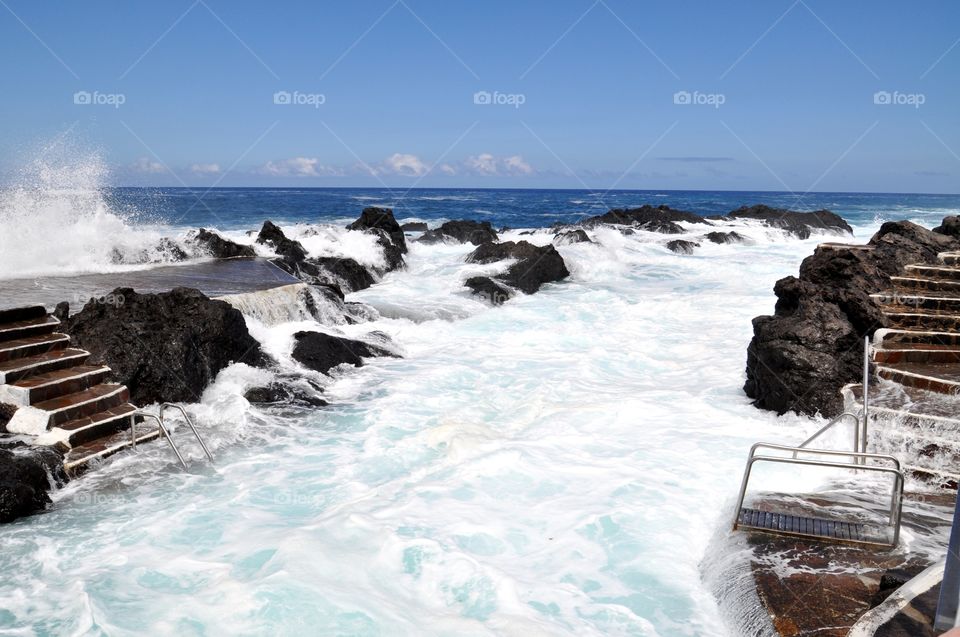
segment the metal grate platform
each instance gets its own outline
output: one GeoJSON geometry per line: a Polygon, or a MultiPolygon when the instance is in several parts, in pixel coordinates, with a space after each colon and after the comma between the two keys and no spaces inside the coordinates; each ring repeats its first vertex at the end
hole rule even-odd
{"type": "Polygon", "coordinates": [[[886,539],[874,537],[866,532],[865,525],[855,522],[849,522],[785,514],[746,508],[741,508],[737,526],[741,529],[775,533],[780,534],[862,544],[886,544],[886,539]]]}

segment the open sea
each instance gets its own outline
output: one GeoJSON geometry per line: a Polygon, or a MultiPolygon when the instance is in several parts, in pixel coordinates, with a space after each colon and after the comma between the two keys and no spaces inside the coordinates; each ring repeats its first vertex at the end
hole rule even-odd
{"type": "MultiPolygon", "coordinates": [[[[773,282],[792,273],[825,235],[798,240],[754,224],[734,228],[751,239],[749,245],[704,245],[690,257],[668,252],[663,235],[596,229],[593,243],[559,246],[571,279],[495,308],[467,295],[462,281],[490,267],[464,263],[473,246],[411,244],[406,268],[347,298],[369,304],[380,314],[374,322],[333,326],[279,319],[265,307],[248,313],[250,330],[281,363],[279,371],[231,366],[191,408],[217,457],[212,467],[184,437],[190,471],[181,471],[168,449],[157,443],[118,457],[57,493],[47,512],[0,527],[0,635],[562,635],[723,636],[732,626],[703,575],[710,539],[727,530],[747,450],[757,439],[796,443],[823,421],[756,410],[741,391],[752,317],[774,311],[773,282]],[[305,373],[289,355],[295,331],[317,328],[356,337],[376,331],[388,334],[404,357],[376,360],[323,381],[330,408],[250,405],[243,390],[286,372],[305,373]]],[[[96,170],[63,180],[0,190],[0,278],[115,272],[149,269],[133,257],[150,252],[162,236],[181,240],[188,230],[206,226],[247,244],[266,218],[279,224],[315,255],[346,254],[372,265],[379,258],[369,237],[343,229],[366,206],[391,206],[401,222],[475,219],[510,228],[503,238],[550,242],[548,230],[521,237],[518,233],[646,202],[711,215],[758,203],[808,210],[827,208],[845,217],[863,242],[886,220],[909,219],[930,227],[960,210],[960,196],[914,194],[529,190],[239,189],[114,189],[100,186],[96,170]]],[[[792,474],[772,476],[767,483],[802,479],[792,474]]]]}

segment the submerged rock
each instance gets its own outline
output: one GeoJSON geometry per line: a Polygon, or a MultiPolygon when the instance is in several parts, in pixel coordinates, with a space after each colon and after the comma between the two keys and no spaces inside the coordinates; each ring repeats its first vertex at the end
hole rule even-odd
{"type": "Polygon", "coordinates": [[[216,258],[222,259],[246,257],[256,257],[256,252],[252,246],[239,244],[230,240],[224,238],[218,234],[207,230],[201,227],[196,234],[190,240],[212,256],[216,258]]]}
{"type": "Polygon", "coordinates": [[[528,294],[536,293],[544,283],[559,281],[568,277],[569,273],[561,256],[553,245],[536,246],[525,241],[518,242],[488,243],[481,245],[466,258],[469,263],[491,263],[508,259],[515,259],[516,263],[510,265],[506,272],[495,277],[503,282],[528,294]]]}
{"type": "Polygon", "coordinates": [[[62,470],[62,456],[51,447],[37,447],[12,450],[0,448],[0,522],[8,522],[44,509],[51,502],[48,493],[51,489],[64,481],[62,470]]]}
{"type": "Polygon", "coordinates": [[[308,368],[328,375],[330,370],[342,364],[348,364],[357,367],[362,366],[364,358],[388,356],[397,357],[394,353],[386,349],[367,343],[319,332],[302,331],[294,335],[295,343],[292,354],[293,358],[308,368]]]}
{"type": "Polygon", "coordinates": [[[489,277],[480,276],[468,278],[465,282],[465,286],[471,289],[473,294],[494,305],[500,305],[510,299],[513,295],[510,289],[505,286],[498,283],[489,277]]]}
{"type": "Polygon", "coordinates": [[[719,232],[715,231],[704,235],[704,239],[716,244],[747,243],[747,238],[740,234],[732,231],[730,232],[719,232]]]}
{"type": "Polygon", "coordinates": [[[674,240],[666,243],[666,247],[673,252],[679,254],[693,254],[695,248],[700,247],[700,244],[695,242],[683,240],[674,240]]]}
{"type": "Polygon", "coordinates": [[[818,247],[801,265],[798,277],[789,276],[778,281],[774,289],[777,299],[774,316],[759,316],[753,320],[754,336],[748,348],[745,391],[758,407],[782,413],[793,411],[801,414],[833,416],[842,412],[841,386],[858,381],[862,372],[862,339],[886,324],[880,306],[869,296],[889,288],[889,276],[900,274],[905,264],[934,262],[939,252],[960,248],[956,239],[923,228],[907,221],[885,223],[869,242],[873,250],[818,247]]]}
{"type": "Polygon", "coordinates": [[[158,402],[198,402],[203,391],[222,369],[235,361],[259,366],[266,361],[259,344],[249,333],[242,314],[226,302],[210,299],[196,289],[177,288],[169,292],[156,294],[140,294],[129,288],[116,288],[110,296],[123,301],[113,304],[90,302],[66,321],[64,327],[75,345],[91,352],[91,362],[111,366],[114,380],[129,387],[132,402],[140,406],[158,402]]]}
{"type": "Polygon", "coordinates": [[[266,386],[249,388],[244,394],[244,398],[254,404],[274,404],[279,403],[300,405],[314,407],[328,406],[328,402],[319,397],[320,388],[312,386],[308,388],[299,386],[295,383],[278,380],[266,386]]]}
{"type": "Polygon", "coordinates": [[[480,222],[469,220],[458,220],[454,221],[448,221],[435,230],[428,231],[417,240],[426,243],[435,243],[447,241],[462,243],[470,243],[476,246],[497,241],[498,235],[489,222],[480,222]]]}

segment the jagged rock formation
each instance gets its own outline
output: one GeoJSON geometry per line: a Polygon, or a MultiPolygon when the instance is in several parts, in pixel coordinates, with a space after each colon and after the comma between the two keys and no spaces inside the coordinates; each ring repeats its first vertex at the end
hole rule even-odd
{"type": "Polygon", "coordinates": [[[898,275],[907,264],[935,262],[938,253],[957,249],[958,243],[954,237],[931,231],[906,221],[885,223],[866,246],[821,245],[801,264],[799,277],[787,277],[777,282],[774,289],[777,299],[775,315],[754,318],[754,336],[748,348],[745,391],[758,407],[783,413],[790,411],[807,414],[837,415],[842,409],[841,386],[859,379],[862,367],[862,340],[888,323],[882,307],[870,296],[888,287],[891,276],[898,275]]]}
{"type": "Polygon", "coordinates": [[[330,370],[342,364],[348,364],[358,367],[363,365],[363,358],[386,356],[396,356],[392,351],[371,344],[324,333],[303,331],[294,335],[295,343],[292,353],[293,358],[308,368],[328,375],[330,370]]]}
{"type": "Polygon", "coordinates": [[[693,254],[695,248],[700,247],[700,244],[695,242],[683,240],[674,240],[667,243],[666,246],[669,250],[678,254],[693,254]]]}
{"type": "MultiPolygon", "coordinates": [[[[569,273],[561,256],[552,245],[536,246],[525,241],[520,242],[486,243],[480,246],[467,257],[467,262],[478,263],[491,263],[508,259],[516,260],[504,273],[494,278],[528,294],[536,293],[544,283],[559,281],[568,277],[569,273]]],[[[493,285],[478,280],[486,277],[474,277],[469,287],[476,292],[486,293],[496,289],[496,281],[492,281],[493,285]]]]}
{"type": "Polygon", "coordinates": [[[577,243],[593,243],[593,242],[584,230],[577,228],[579,229],[570,230],[557,233],[554,237],[553,242],[558,245],[567,245],[577,243]]]}
{"type": "Polygon", "coordinates": [[[425,232],[417,241],[430,244],[448,241],[462,243],[470,243],[476,246],[497,241],[498,235],[489,222],[478,222],[470,220],[458,220],[444,223],[439,228],[425,232]]]}
{"type": "Polygon", "coordinates": [[[158,402],[197,402],[206,387],[225,366],[238,361],[258,366],[265,361],[259,343],[250,335],[241,313],[224,301],[212,300],[196,289],[180,288],[161,294],[140,294],[129,288],[117,288],[110,296],[123,301],[113,304],[90,302],[78,313],[68,319],[64,325],[77,345],[89,351],[92,362],[108,365],[114,378],[129,389],[131,401],[139,406],[158,402]]]}
{"type": "Polygon", "coordinates": [[[256,253],[253,247],[248,245],[242,245],[224,238],[217,233],[209,231],[204,228],[200,228],[195,235],[191,236],[188,241],[195,244],[201,249],[213,257],[222,259],[246,257],[255,257],[256,253]]]}
{"type": "Polygon", "coordinates": [[[834,233],[845,233],[852,234],[852,229],[843,218],[828,210],[821,210],[810,212],[798,212],[773,208],[762,204],[748,207],[744,206],[727,214],[725,219],[749,219],[762,221],[768,226],[782,229],[801,239],[809,238],[812,229],[825,230],[834,233]]]}

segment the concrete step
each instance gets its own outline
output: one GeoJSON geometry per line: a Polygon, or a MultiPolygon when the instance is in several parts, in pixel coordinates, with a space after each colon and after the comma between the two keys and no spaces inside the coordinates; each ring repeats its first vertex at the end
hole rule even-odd
{"type": "Polygon", "coordinates": [[[80,365],[36,375],[5,385],[0,385],[0,402],[20,406],[31,405],[67,394],[75,393],[101,383],[107,378],[111,371],[109,367],[101,365],[80,365]]]}
{"type": "Polygon", "coordinates": [[[72,348],[66,348],[28,357],[0,363],[0,384],[7,383],[7,384],[36,375],[67,368],[83,364],[90,355],[88,351],[72,348]]]}
{"type": "Polygon", "coordinates": [[[42,306],[27,306],[29,307],[14,308],[10,309],[0,310],[0,328],[5,324],[24,321],[43,317],[48,315],[46,308],[42,306]]]}
{"type": "Polygon", "coordinates": [[[111,409],[129,401],[129,392],[124,385],[102,383],[81,391],[36,403],[33,407],[48,414],[47,429],[55,427],[72,420],[84,418],[111,409]]]}
{"type": "Polygon", "coordinates": [[[898,308],[884,308],[883,313],[887,318],[888,325],[893,329],[908,330],[915,330],[929,332],[960,332],[960,315],[946,314],[912,309],[898,308]]]}
{"type": "Polygon", "coordinates": [[[886,311],[921,311],[944,314],[960,314],[960,297],[954,297],[932,294],[907,294],[894,291],[871,294],[872,299],[886,311]]]}
{"type": "Polygon", "coordinates": [[[955,297],[960,296],[960,280],[948,279],[944,280],[920,276],[893,276],[889,278],[895,290],[905,295],[920,295],[942,297],[955,297]]]}
{"type": "Polygon", "coordinates": [[[23,338],[40,334],[52,333],[59,327],[60,321],[54,317],[50,316],[42,316],[40,317],[0,324],[0,342],[10,340],[23,338]]]}
{"type": "Polygon", "coordinates": [[[944,346],[920,343],[904,343],[900,344],[890,344],[881,348],[873,348],[873,362],[880,364],[887,364],[910,363],[939,365],[960,364],[960,347],[944,346]]]}
{"type": "Polygon", "coordinates": [[[960,267],[951,267],[943,265],[936,265],[915,264],[904,266],[905,276],[927,278],[946,281],[949,280],[960,281],[960,267]]]}
{"type": "Polygon", "coordinates": [[[960,252],[946,252],[938,254],[938,261],[943,264],[947,266],[960,266],[960,252]]]}
{"type": "MultiPolygon", "coordinates": [[[[82,474],[102,462],[105,458],[132,447],[130,431],[123,431],[72,448],[65,456],[64,463],[64,469],[69,477],[74,478],[82,474]]],[[[160,434],[156,427],[149,428],[144,425],[136,425],[137,444],[149,442],[158,438],[160,434]]]]}
{"type": "Polygon", "coordinates": [[[64,349],[70,344],[70,337],[65,334],[55,332],[47,334],[42,334],[0,342],[0,362],[23,358],[40,354],[59,349],[64,349]]]}
{"type": "Polygon", "coordinates": [[[73,448],[110,436],[121,431],[129,431],[134,413],[137,409],[134,405],[125,402],[113,407],[96,413],[92,415],[67,421],[60,424],[37,437],[36,444],[58,447],[62,452],[66,452],[73,448]]]}
{"type": "Polygon", "coordinates": [[[929,345],[956,348],[960,349],[960,333],[949,332],[893,329],[881,329],[874,335],[874,345],[886,349],[897,349],[901,345],[929,345]]]}
{"type": "Polygon", "coordinates": [[[941,365],[901,363],[893,365],[878,365],[877,370],[878,375],[882,378],[893,381],[905,386],[943,394],[955,394],[960,393],[960,369],[955,365],[941,365]]]}

